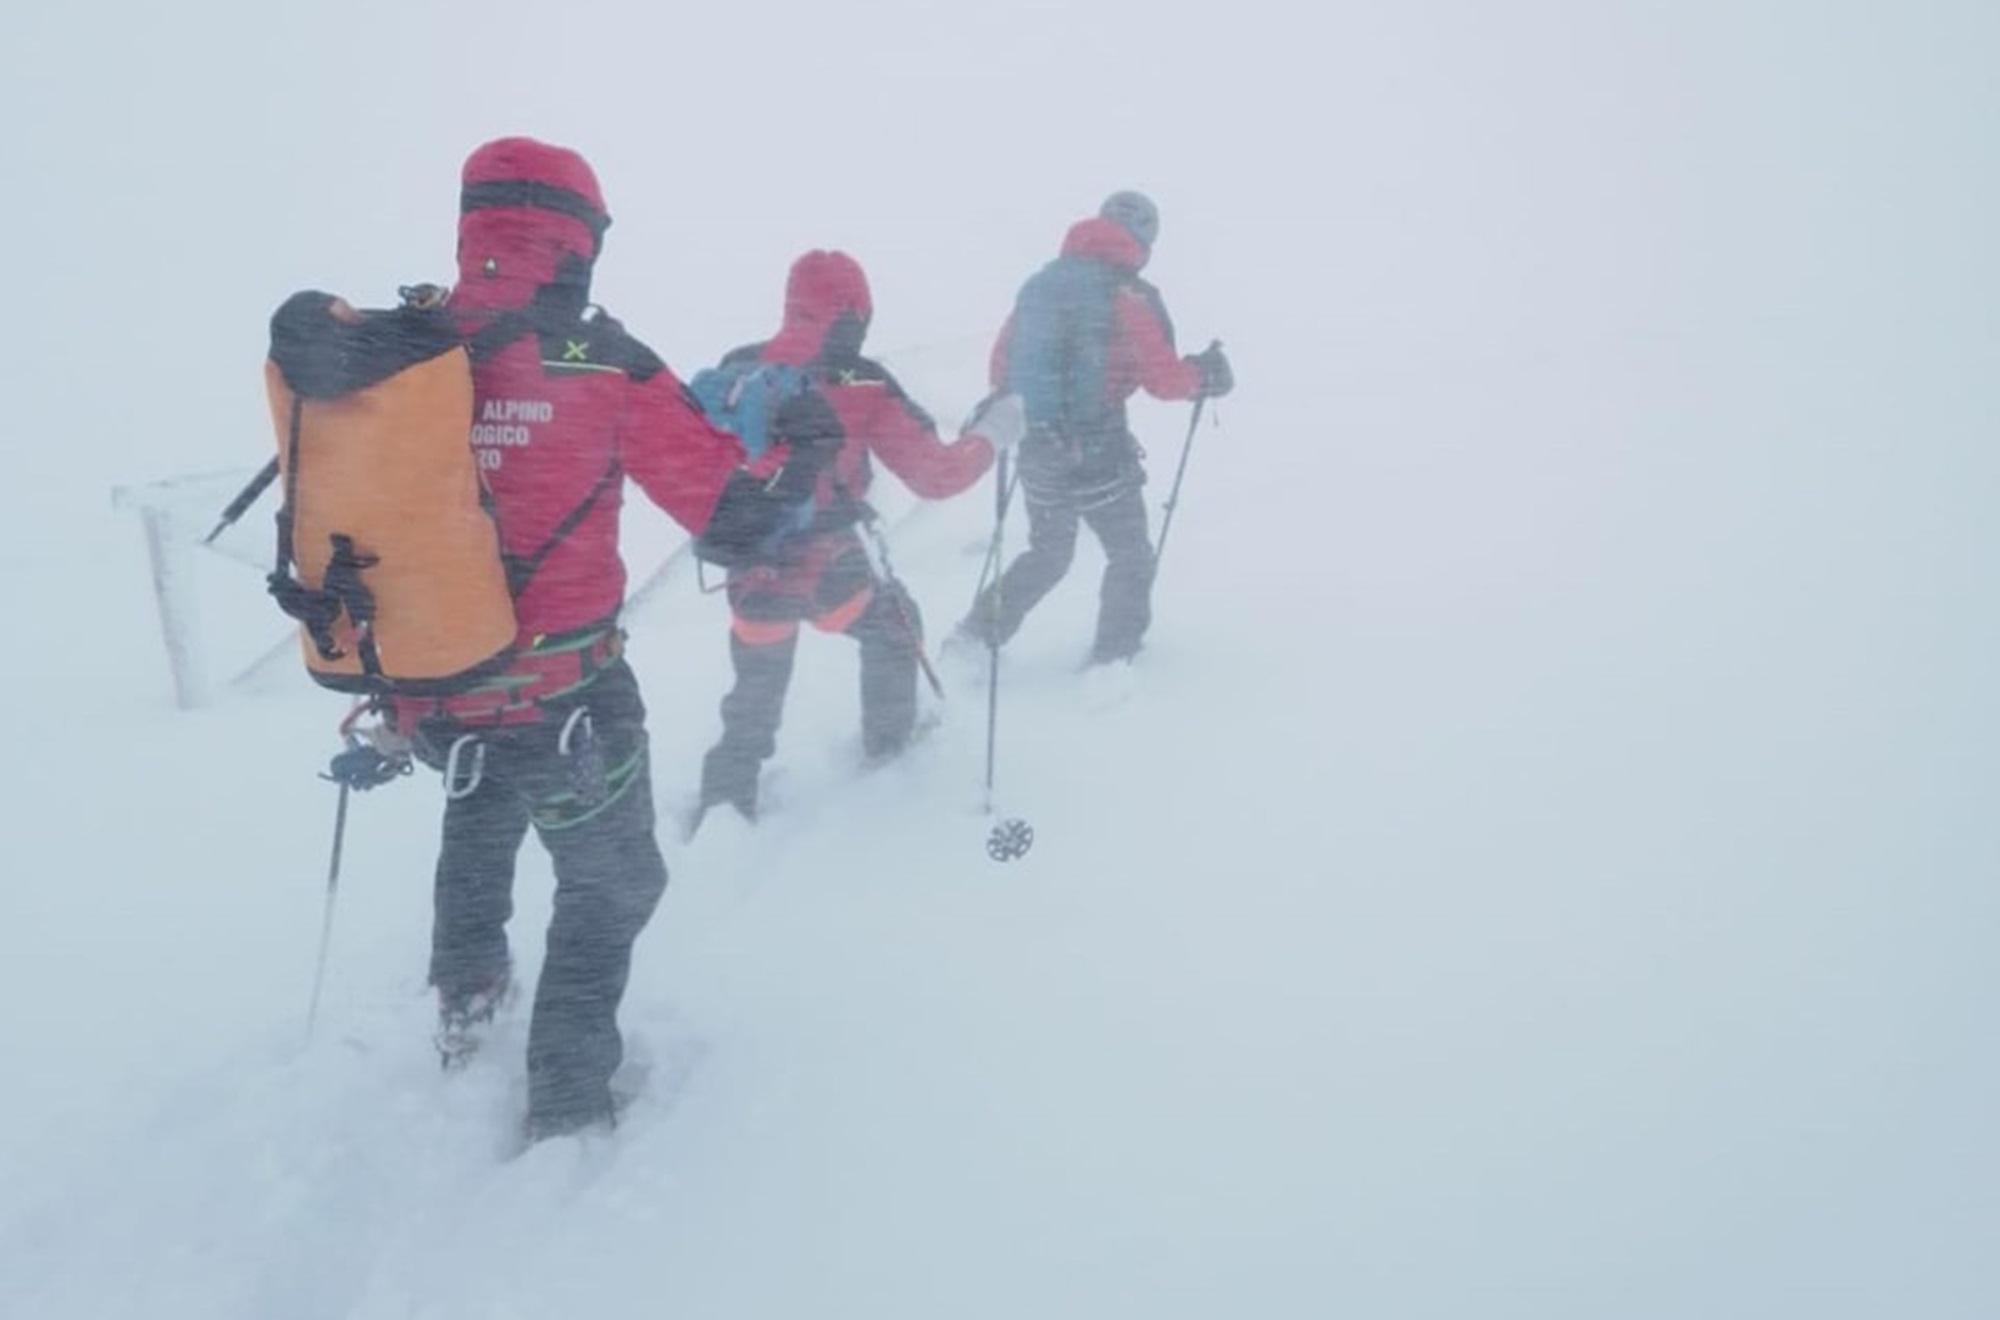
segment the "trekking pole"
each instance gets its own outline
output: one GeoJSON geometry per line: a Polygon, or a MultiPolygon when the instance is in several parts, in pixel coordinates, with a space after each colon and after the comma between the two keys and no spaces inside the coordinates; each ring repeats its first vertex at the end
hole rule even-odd
{"type": "Polygon", "coordinates": [[[350,789],[350,785],[343,780],[339,786],[336,817],[325,896],[322,926],[306,1026],[306,1035],[309,1042],[313,1035],[324,981],[330,944],[350,789]]]}
{"type": "Polygon", "coordinates": [[[1175,479],[1165,506],[1159,541],[1154,554],[1154,566],[1156,577],[1160,560],[1163,556],[1186,471],[1196,433],[1207,399],[1205,395],[1196,399],[1186,439],[1180,456],[1175,479]]]}
{"type": "Polygon", "coordinates": [[[366,791],[410,774],[414,767],[405,745],[386,752],[370,738],[383,737],[384,730],[369,732],[367,738],[356,732],[357,721],[373,707],[365,701],[356,706],[339,726],[347,748],[333,758],[322,778],[338,784],[339,791],[324,903],[322,926],[306,1025],[306,1037],[309,1042],[314,1032],[329,953],[350,791],[366,791]]]}
{"type": "Polygon", "coordinates": [[[939,700],[945,700],[945,690],[925,650],[920,630],[909,609],[910,596],[893,569],[885,536],[879,529],[877,517],[870,508],[861,522],[874,551],[871,566],[892,594],[899,621],[928,685],[939,700]]]}
{"type": "Polygon", "coordinates": [[[976,610],[990,580],[994,578],[1001,557],[1000,528],[1011,501],[1014,486],[1018,484],[1018,473],[1011,483],[1007,478],[1008,466],[1005,454],[1000,456],[997,470],[999,482],[996,492],[996,520],[994,537],[990,540],[969,612],[976,610]]]}
{"type": "MultiPolygon", "coordinates": [[[[997,741],[997,720],[999,687],[1000,627],[1003,577],[994,576],[986,620],[989,661],[988,718],[985,776],[985,814],[991,818],[995,810],[994,793],[997,741]]],[[[1007,862],[1024,856],[1032,846],[1035,832],[1023,818],[1007,818],[997,822],[989,832],[985,849],[994,861],[1007,862]]],[[[1003,451],[998,458],[996,490],[996,521],[990,556],[996,565],[1001,557],[1005,519],[1014,485],[1009,480],[1009,455],[1003,451]]]]}
{"type": "Polygon", "coordinates": [[[279,472],[279,461],[274,456],[230,502],[223,510],[215,527],[204,539],[203,544],[212,544],[222,532],[239,520],[242,516],[276,478],[279,472]]]}
{"type": "MultiPolygon", "coordinates": [[[[986,628],[989,656],[988,723],[985,768],[985,812],[992,814],[996,758],[998,692],[999,636],[1001,597],[1000,582],[996,578],[988,602],[986,628]]],[[[1001,553],[1005,519],[1010,491],[1008,454],[1003,452],[998,456],[996,472],[996,520],[989,553],[990,560],[997,561],[1001,553]]]]}

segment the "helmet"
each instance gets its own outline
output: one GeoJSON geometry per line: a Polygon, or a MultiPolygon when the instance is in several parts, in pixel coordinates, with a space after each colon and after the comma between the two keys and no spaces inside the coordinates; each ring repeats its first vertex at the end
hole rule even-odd
{"type": "Polygon", "coordinates": [[[1127,190],[1113,193],[1102,204],[1099,214],[1101,218],[1112,221],[1124,229],[1144,248],[1150,250],[1157,236],[1159,228],[1159,212],[1152,200],[1140,192],[1127,190]]]}

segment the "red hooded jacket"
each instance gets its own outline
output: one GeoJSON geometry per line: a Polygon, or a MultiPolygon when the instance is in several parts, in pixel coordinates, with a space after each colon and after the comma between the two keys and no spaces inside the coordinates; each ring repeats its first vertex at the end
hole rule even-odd
{"type": "Polygon", "coordinates": [[[457,283],[447,303],[472,353],[474,398],[471,440],[515,586],[518,655],[506,673],[467,692],[444,698],[397,698],[397,720],[406,730],[436,712],[473,724],[526,722],[541,718],[541,701],[583,685],[619,651],[619,635],[609,627],[623,602],[626,574],[617,543],[625,476],[693,535],[719,524],[738,529],[769,483],[740,476],[745,456],[737,439],[714,428],[665,363],[609,316],[587,307],[590,267],[609,221],[590,167],[576,153],[518,137],[486,144],[467,159],[462,184],[457,283]],[[590,640],[535,649],[548,639],[585,630],[590,640]]]}
{"type": "Polygon", "coordinates": [[[941,441],[933,419],[910,399],[886,367],[859,352],[873,308],[865,273],[856,261],[845,253],[815,250],[797,259],[788,276],[783,326],[769,342],[736,350],[729,359],[752,353],[761,360],[805,368],[838,416],[847,440],[821,481],[818,496],[822,508],[838,506],[843,493],[857,500],[864,498],[872,479],[871,456],[878,458],[920,498],[945,499],[973,485],[993,462],[993,449],[983,437],[969,436],[950,442],[941,441]]]}
{"type": "Polygon", "coordinates": [[[625,475],[691,534],[702,532],[744,454],[735,438],[712,427],[679,381],[660,359],[608,315],[584,310],[589,266],[607,220],[595,178],[578,155],[526,139],[504,139],[478,149],[466,163],[458,255],[459,280],[449,303],[474,346],[475,413],[471,439],[492,498],[505,554],[519,563],[544,555],[515,603],[521,645],[611,618],[623,601],[626,573],[617,544],[625,475]],[[502,347],[482,353],[479,334],[504,315],[556,303],[502,347]],[[554,540],[563,521],[588,506],[571,531],[554,540]]]}
{"type": "MultiPolygon", "coordinates": [[[[1140,388],[1163,400],[1192,400],[1203,386],[1203,370],[1194,360],[1178,355],[1171,327],[1151,286],[1135,278],[1115,294],[1113,332],[1106,368],[1107,404],[1121,404],[1140,388]]],[[[1137,239],[1115,221],[1099,217],[1084,220],[1070,227],[1060,255],[1103,262],[1136,276],[1149,255],[1137,239]]],[[[990,360],[990,382],[998,389],[1008,378],[1008,355],[1014,329],[1011,315],[995,343],[990,360]]]]}

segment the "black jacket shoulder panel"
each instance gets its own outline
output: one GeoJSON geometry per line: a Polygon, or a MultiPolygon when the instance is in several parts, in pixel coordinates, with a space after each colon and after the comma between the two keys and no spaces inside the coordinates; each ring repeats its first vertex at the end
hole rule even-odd
{"type": "Polygon", "coordinates": [[[874,373],[874,380],[879,380],[894,400],[909,410],[911,415],[929,430],[938,430],[938,421],[902,387],[902,382],[887,368],[872,358],[859,358],[863,369],[874,373]]]}
{"type": "Polygon", "coordinates": [[[567,325],[543,327],[540,336],[544,369],[558,373],[597,371],[617,371],[642,384],[666,370],[666,364],[650,347],[627,331],[620,321],[601,309],[594,308],[583,317],[567,325]]]}
{"type": "Polygon", "coordinates": [[[851,355],[843,359],[822,359],[820,364],[834,384],[881,384],[889,386],[900,394],[900,387],[890,371],[877,360],[859,355],[851,355]]]}
{"type": "Polygon", "coordinates": [[[938,424],[896,379],[896,374],[872,358],[851,354],[845,358],[822,358],[813,364],[815,379],[827,386],[880,386],[925,427],[936,431],[938,424]]]}

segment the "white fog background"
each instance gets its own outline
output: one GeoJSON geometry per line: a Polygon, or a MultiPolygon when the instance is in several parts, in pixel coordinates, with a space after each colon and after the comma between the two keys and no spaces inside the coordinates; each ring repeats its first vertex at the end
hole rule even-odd
{"type": "MultiPolygon", "coordinates": [[[[14,6],[0,21],[4,270],[0,605],[8,677],[0,877],[0,1316],[743,1316],[1986,1317],[2000,1314],[2000,705],[1998,8],[1988,3],[781,4],[14,6]],[[333,803],[321,769],[343,704],[300,678],[175,712],[140,531],[112,486],[261,463],[271,444],[260,375],[269,311],[301,286],[383,306],[402,282],[451,279],[458,164],[479,141],[516,132],[575,146],[596,166],[614,219],[595,295],[684,375],[776,327],[786,264],[807,247],[844,247],[868,268],[877,311],[870,342],[941,419],[965,413],[1014,291],[1108,190],[1144,188],[1164,214],[1151,266],[1189,351],[1222,337],[1240,384],[1199,438],[1147,649],[1124,691],[1076,680],[1100,563],[1091,548],[1007,655],[1001,793],[1041,834],[1030,859],[999,869],[980,850],[983,701],[957,690],[938,734],[881,775],[854,778],[853,648],[809,635],[780,744],[772,819],[668,848],[674,884],[638,951],[624,1022],[651,1080],[619,1134],[502,1159],[526,1014],[473,1075],[437,1075],[422,982],[438,792],[428,776],[356,800],[322,1032],[300,1045],[333,803]]],[[[723,607],[681,582],[631,626],[665,813],[686,799],[727,678],[723,607]]],[[[939,636],[970,595],[991,483],[910,523],[896,554],[939,636]]],[[[214,557],[202,602],[219,657],[246,660],[284,631],[255,577],[214,557]]],[[[532,975],[550,881],[530,844],[512,936],[532,975]]],[[[1187,410],[1135,409],[1162,498],[1187,410]]],[[[243,545],[267,544],[270,502],[246,518],[243,545]]],[[[667,541],[631,492],[632,535],[667,541]]]]}

